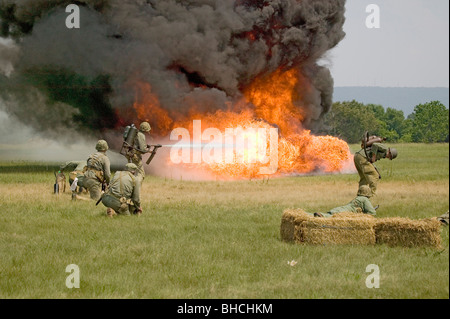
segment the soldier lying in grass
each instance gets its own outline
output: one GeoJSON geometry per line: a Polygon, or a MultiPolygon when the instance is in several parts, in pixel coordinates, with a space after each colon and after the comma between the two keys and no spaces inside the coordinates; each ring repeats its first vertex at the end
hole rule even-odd
{"type": "Polygon", "coordinates": [[[378,207],[374,208],[370,200],[372,193],[368,185],[363,185],[359,187],[357,195],[354,199],[347,204],[343,206],[336,207],[325,213],[317,213],[311,214],[317,217],[326,217],[326,218],[330,217],[334,214],[345,212],[362,213],[369,214],[375,216],[376,214],[376,210],[378,207]]]}

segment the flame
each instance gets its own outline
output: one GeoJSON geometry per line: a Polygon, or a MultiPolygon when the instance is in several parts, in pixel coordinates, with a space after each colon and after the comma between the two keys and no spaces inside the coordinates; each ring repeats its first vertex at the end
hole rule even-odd
{"type": "Polygon", "coordinates": [[[137,118],[141,121],[148,121],[152,128],[152,131],[159,135],[165,135],[169,133],[173,125],[173,121],[167,110],[162,107],[157,96],[152,92],[150,84],[141,82],[137,83],[137,89],[135,95],[135,102],[133,107],[136,112],[137,118]]]}
{"type": "Polygon", "coordinates": [[[255,106],[255,115],[279,127],[282,133],[287,135],[301,130],[301,124],[304,118],[300,108],[295,106],[293,102],[302,98],[298,96],[296,88],[299,83],[299,72],[295,69],[285,71],[278,70],[271,74],[258,78],[245,90],[244,94],[249,102],[255,106]]]}
{"type": "MultiPolygon", "coordinates": [[[[340,172],[351,158],[351,153],[346,142],[332,136],[315,136],[302,127],[304,116],[300,102],[302,98],[299,94],[299,86],[308,89],[308,84],[296,68],[285,71],[277,70],[271,74],[258,77],[244,90],[244,98],[231,106],[229,110],[217,110],[213,112],[200,112],[201,108],[192,107],[187,113],[188,115],[171,114],[161,106],[157,97],[152,91],[149,84],[143,83],[139,84],[134,107],[139,121],[148,120],[156,128],[155,132],[161,136],[167,136],[170,131],[178,127],[185,128],[193,132],[193,120],[201,120],[202,131],[208,128],[215,128],[219,130],[224,140],[228,140],[227,129],[234,129],[234,140],[250,140],[256,142],[239,149],[233,149],[232,154],[233,158],[231,162],[225,160],[225,156],[220,160],[208,163],[185,164],[186,167],[199,168],[219,177],[238,178],[257,177],[262,168],[267,166],[267,157],[271,146],[265,134],[261,135],[259,130],[269,130],[274,127],[279,129],[278,146],[277,175],[296,174],[302,174],[314,172],[323,172],[327,173],[340,172]],[[258,147],[265,146],[265,152],[261,153],[258,147]]],[[[226,145],[222,151],[227,152],[226,145]]]]}
{"type": "Polygon", "coordinates": [[[300,134],[296,134],[280,141],[279,154],[279,165],[281,173],[308,173],[316,171],[321,171],[327,173],[338,172],[342,170],[346,161],[350,159],[350,151],[346,142],[334,137],[328,136],[317,136],[311,135],[309,130],[305,130],[300,134]]]}

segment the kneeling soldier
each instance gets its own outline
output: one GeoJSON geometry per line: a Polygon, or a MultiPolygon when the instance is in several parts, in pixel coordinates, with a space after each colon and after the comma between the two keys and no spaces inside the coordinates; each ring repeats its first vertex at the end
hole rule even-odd
{"type": "Polygon", "coordinates": [[[107,214],[110,218],[116,214],[127,215],[136,214],[140,215],[142,211],[140,203],[140,188],[141,186],[139,180],[135,175],[138,167],[132,163],[127,163],[125,171],[117,171],[111,181],[107,192],[102,196],[102,203],[107,207],[107,214]]]}

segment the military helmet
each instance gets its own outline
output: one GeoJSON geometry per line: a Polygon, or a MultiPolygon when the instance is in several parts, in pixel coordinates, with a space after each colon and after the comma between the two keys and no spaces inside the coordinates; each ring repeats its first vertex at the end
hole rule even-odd
{"type": "Polygon", "coordinates": [[[108,150],[109,148],[108,143],[104,140],[99,140],[96,145],[96,150],[98,151],[102,151],[104,152],[108,150]]]}
{"type": "Polygon", "coordinates": [[[129,164],[125,164],[127,165],[125,166],[128,171],[132,172],[137,170],[137,166],[133,163],[127,163],[129,164]]]}
{"type": "Polygon", "coordinates": [[[356,195],[360,196],[371,197],[372,195],[372,193],[370,187],[367,185],[361,185],[358,190],[358,194],[356,195]]]}
{"type": "Polygon", "coordinates": [[[389,150],[391,154],[392,157],[391,160],[395,159],[398,155],[398,151],[394,148],[389,148],[389,150]]]}
{"type": "Polygon", "coordinates": [[[144,132],[149,132],[151,129],[151,127],[149,123],[147,122],[142,122],[140,125],[140,130],[144,132]]]}

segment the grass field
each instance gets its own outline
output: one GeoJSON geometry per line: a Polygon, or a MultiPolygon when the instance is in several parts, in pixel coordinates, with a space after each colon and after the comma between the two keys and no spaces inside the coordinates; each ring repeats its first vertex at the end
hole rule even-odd
{"type": "MultiPolygon", "coordinates": [[[[148,176],[144,181],[142,194],[143,216],[105,218],[105,208],[90,201],[71,201],[70,192],[57,196],[53,194],[54,171],[58,163],[0,162],[0,298],[200,298],[308,299],[429,298],[449,298],[449,229],[442,227],[443,249],[376,246],[307,246],[285,243],[280,240],[280,225],[283,209],[300,207],[308,211],[322,211],[345,204],[355,196],[358,179],[357,174],[309,176],[271,179],[266,184],[260,180],[225,182],[218,181],[198,182],[173,180],[148,176]],[[380,289],[366,288],[366,266],[376,263],[380,270],[380,289]],[[74,263],[80,268],[80,288],[66,288],[66,266],[74,263]],[[298,261],[294,267],[287,264],[292,260],[298,261]]],[[[399,158],[391,162],[383,159],[377,165],[383,175],[374,204],[379,204],[378,217],[398,216],[418,219],[438,216],[449,210],[449,144],[399,144],[399,158]]]]}

